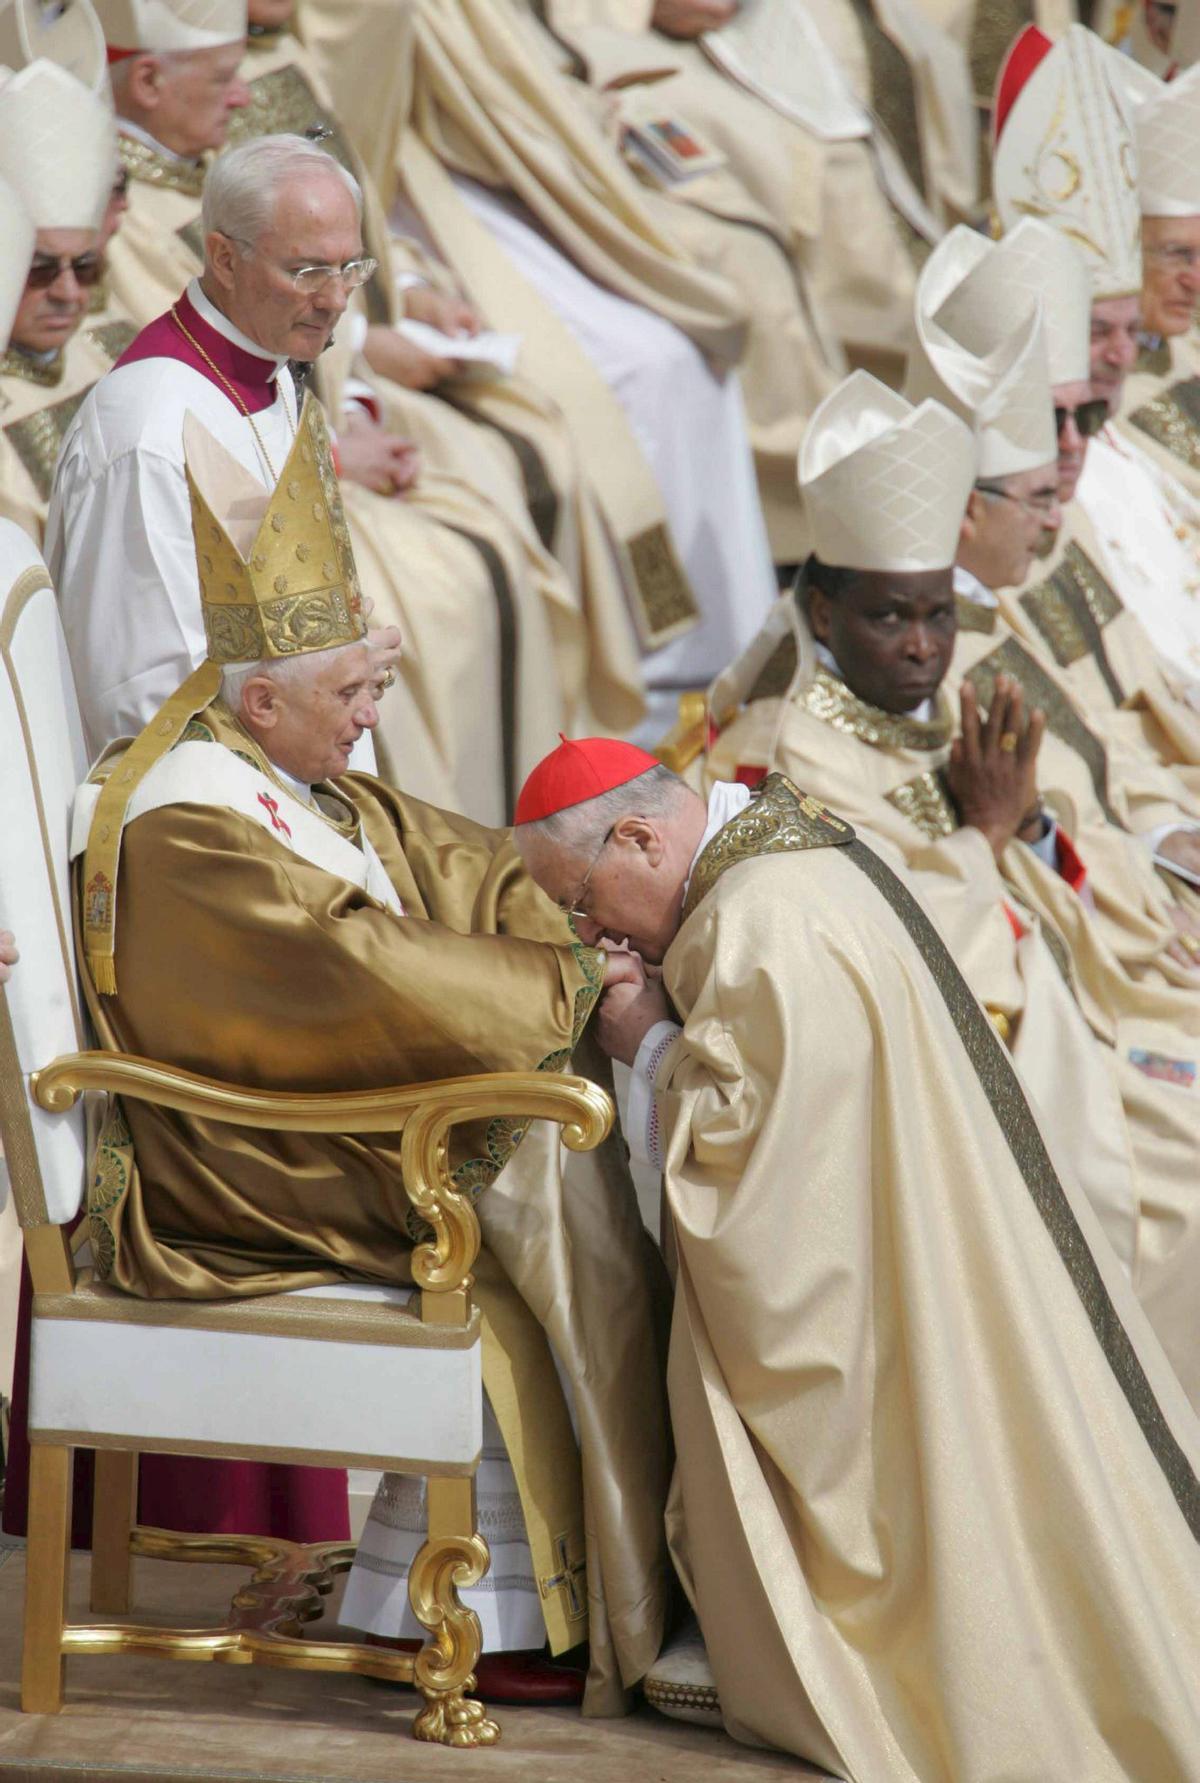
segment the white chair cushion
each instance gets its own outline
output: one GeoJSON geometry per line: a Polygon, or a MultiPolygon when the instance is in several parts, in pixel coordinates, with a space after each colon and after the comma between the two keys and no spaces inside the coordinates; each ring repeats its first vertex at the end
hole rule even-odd
{"type": "Polygon", "coordinates": [[[482,1375],[478,1317],[469,1333],[425,1325],[404,1309],[412,1290],[349,1283],[238,1302],[144,1302],[86,1282],[74,1295],[38,1298],[31,1333],[30,1440],[101,1446],[418,1471],[473,1472],[482,1442],[482,1375]]]}
{"type": "Polygon", "coordinates": [[[646,1701],[666,1716],[700,1725],[719,1728],[723,1725],[719,1697],[698,1623],[691,1617],[669,1642],[642,1682],[646,1701]]]}

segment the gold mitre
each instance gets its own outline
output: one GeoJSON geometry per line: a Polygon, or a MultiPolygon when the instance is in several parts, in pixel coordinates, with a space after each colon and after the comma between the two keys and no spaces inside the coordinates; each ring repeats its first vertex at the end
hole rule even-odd
{"type": "Polygon", "coordinates": [[[247,0],[94,0],[108,46],[112,50],[123,53],[189,51],[222,46],[239,41],[247,36],[247,0]]]}
{"type": "Polygon", "coordinates": [[[219,665],[291,657],[363,640],[366,630],[361,593],[323,416],[316,400],[307,392],[293,444],[275,490],[267,491],[190,412],[184,417],[183,442],[209,660],[219,665]]]}
{"type": "Polygon", "coordinates": [[[0,352],[6,348],[33,257],[36,237],[34,225],[23,202],[14,187],[0,176],[0,242],[4,243],[0,256],[0,352]]]}
{"type": "Polygon", "coordinates": [[[114,119],[107,101],[54,62],[41,57],[14,74],[0,69],[0,171],[19,195],[38,229],[97,230],[102,219],[115,176],[117,148],[114,119]]]}
{"type": "Polygon", "coordinates": [[[1013,44],[998,79],[995,112],[997,138],[993,161],[994,198],[1003,230],[1010,229],[1023,217],[1043,218],[1081,246],[1087,263],[1094,300],[1136,294],[1141,288],[1140,222],[1133,120],[1124,58],[1083,26],[1073,24],[1054,45],[1031,26],[1013,44]]]}
{"type": "Polygon", "coordinates": [[[0,0],[0,62],[17,69],[42,57],[57,64],[96,93],[106,96],[108,89],[107,61],[104,33],[90,0],[59,0],[51,7],[42,0],[0,0]]]}
{"type": "Polygon", "coordinates": [[[904,395],[914,403],[930,397],[963,418],[976,435],[979,477],[1002,477],[1046,466],[1057,460],[1057,440],[1040,302],[1011,311],[1003,325],[988,332],[974,331],[969,346],[944,321],[944,306],[975,262],[977,233],[961,225],[950,231],[933,251],[918,280],[915,302],[916,339],[909,363],[904,395]]]}
{"type": "Polygon", "coordinates": [[[938,402],[928,400],[914,406],[861,369],[843,381],[816,409],[801,444],[798,473],[816,555],[826,564],[857,569],[908,572],[945,569],[953,565],[968,497],[975,477],[976,449],[970,428],[938,402]]]}
{"type": "Polygon", "coordinates": [[[953,244],[955,278],[951,279],[933,318],[971,352],[982,355],[1018,321],[1041,303],[1051,386],[1088,380],[1091,289],[1082,251],[1065,234],[1040,219],[1024,218],[997,242],[960,226],[945,239],[953,244]]]}

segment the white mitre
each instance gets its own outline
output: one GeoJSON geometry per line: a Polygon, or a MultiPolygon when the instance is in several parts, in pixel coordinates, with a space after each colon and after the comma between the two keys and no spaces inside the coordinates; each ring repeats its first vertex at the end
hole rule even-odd
{"type": "Polygon", "coordinates": [[[94,0],[108,46],[115,51],[160,53],[206,49],[227,45],[244,39],[247,34],[247,0],[94,0]]]}
{"type": "Polygon", "coordinates": [[[36,234],[33,222],[14,187],[0,176],[0,352],[7,346],[19,303],[24,290],[34,253],[36,234]]]}
{"type": "Polygon", "coordinates": [[[968,350],[982,356],[1040,301],[1049,378],[1052,386],[1088,380],[1091,290],[1084,254],[1067,235],[1040,219],[1024,218],[998,242],[961,226],[952,232],[957,279],[943,297],[934,319],[968,350]]]}
{"type": "Polygon", "coordinates": [[[860,369],[847,378],[816,408],[800,448],[798,474],[816,555],[827,565],[868,570],[916,572],[947,569],[955,561],[963,516],[976,473],[974,438],[965,423],[936,401],[925,401],[915,406],[860,369]]]}
{"type": "Polygon", "coordinates": [[[0,70],[0,172],[18,192],[37,229],[97,230],[100,225],[113,184],[117,151],[114,118],[107,102],[55,63],[40,58],[16,74],[0,70]]]}
{"type": "Polygon", "coordinates": [[[1054,45],[1032,26],[1025,29],[1011,48],[998,78],[995,109],[997,137],[993,160],[993,191],[1001,223],[1007,231],[1023,217],[1043,218],[1068,235],[1084,252],[1094,300],[1141,292],[1140,224],[1133,117],[1122,65],[1134,66],[1083,26],[1075,25],[1054,45]]]}
{"type": "MultiPolygon", "coordinates": [[[[1042,467],[1057,459],[1057,441],[1040,299],[1028,306],[1009,309],[1007,322],[990,330],[972,327],[970,347],[944,321],[946,299],[958,295],[964,273],[979,264],[974,244],[983,239],[961,224],[944,237],[928,259],[918,282],[915,301],[916,341],[909,360],[905,396],[914,403],[931,397],[962,417],[973,428],[977,443],[977,477],[998,478],[1042,467]]],[[[970,302],[955,305],[957,313],[973,321],[970,302]]],[[[990,244],[983,243],[986,258],[990,244]]]]}
{"type": "Polygon", "coordinates": [[[1142,69],[1136,69],[1136,83],[1130,90],[1136,105],[1134,116],[1137,152],[1137,179],[1142,216],[1173,218],[1200,215],[1200,65],[1169,83],[1158,80],[1142,69]]]}
{"type": "Polygon", "coordinates": [[[24,67],[40,58],[56,63],[97,93],[106,93],[108,89],[107,59],[104,33],[90,0],[60,0],[51,8],[41,0],[0,0],[0,62],[14,69],[24,67]]]}

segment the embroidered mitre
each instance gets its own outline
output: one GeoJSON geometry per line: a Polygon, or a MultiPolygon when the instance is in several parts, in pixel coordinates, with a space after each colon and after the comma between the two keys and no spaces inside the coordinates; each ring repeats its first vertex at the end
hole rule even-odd
{"type": "Polygon", "coordinates": [[[914,403],[930,397],[962,417],[976,434],[978,477],[1002,477],[1051,464],[1057,459],[1057,442],[1040,300],[1024,315],[1010,310],[1007,324],[972,351],[940,320],[944,301],[959,284],[964,246],[969,256],[975,233],[961,225],[950,232],[934,250],[921,273],[915,298],[916,342],[909,361],[905,395],[914,403]]]}
{"type": "Polygon", "coordinates": [[[361,593],[323,416],[316,400],[307,392],[293,444],[275,490],[268,491],[188,412],[182,433],[209,660],[219,665],[288,657],[360,641],[367,635],[361,593]]]}
{"type": "Polygon", "coordinates": [[[1050,222],[1083,249],[1095,300],[1139,293],[1141,286],[1140,226],[1132,104],[1128,96],[1127,61],[1084,26],[1073,24],[1054,45],[1034,26],[1027,27],[1015,41],[999,74],[994,111],[996,140],[993,162],[994,198],[1003,230],[1011,228],[1024,216],[1050,222]]]}
{"type": "Polygon", "coordinates": [[[116,171],[116,128],[108,102],[56,63],[40,57],[15,74],[7,73],[0,86],[0,172],[16,190],[38,229],[97,230],[103,217],[116,171]]]}
{"type": "Polygon", "coordinates": [[[843,381],[815,410],[800,448],[799,481],[817,556],[828,565],[868,570],[919,571],[946,569],[955,561],[961,524],[976,471],[976,451],[970,428],[938,402],[927,400],[915,406],[860,369],[843,381]]]}
{"type": "Polygon", "coordinates": [[[1130,90],[1137,107],[1134,116],[1138,163],[1138,191],[1142,216],[1174,218],[1200,215],[1200,67],[1194,67],[1170,83],[1159,81],[1142,69],[1137,69],[1137,84],[1130,90]]]}
{"type": "Polygon", "coordinates": [[[227,45],[247,37],[247,0],[94,0],[109,49],[119,53],[188,51],[227,45]]]}
{"type": "Polygon", "coordinates": [[[947,257],[940,301],[932,313],[935,322],[971,353],[982,356],[1040,303],[1050,385],[1088,381],[1091,290],[1084,254],[1068,236],[1042,220],[1026,216],[996,242],[973,230],[957,226],[940,245],[947,257]]]}

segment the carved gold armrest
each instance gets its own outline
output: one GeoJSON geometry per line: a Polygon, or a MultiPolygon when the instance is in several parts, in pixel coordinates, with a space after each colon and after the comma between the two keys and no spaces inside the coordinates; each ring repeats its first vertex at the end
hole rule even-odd
{"type": "Polygon", "coordinates": [[[705,695],[697,691],[688,691],[680,696],[678,718],[672,728],[654,747],[653,752],[662,764],[677,774],[682,774],[704,750],[706,743],[707,711],[705,695]]]}
{"type": "MultiPolygon", "coordinates": [[[[465,1296],[481,1239],[472,1202],[454,1188],[448,1169],[447,1136],[456,1124],[499,1116],[557,1121],[563,1128],[563,1142],[574,1151],[592,1150],[608,1135],[613,1119],[612,1101],[595,1084],[576,1076],[535,1072],[482,1074],[374,1090],[314,1094],[247,1089],[129,1055],[94,1051],[59,1057],[31,1077],[31,1092],[38,1105],[51,1112],[66,1112],[84,1091],[107,1091],[194,1116],[254,1127],[313,1132],[402,1132],[402,1175],[408,1198],[435,1233],[432,1241],[417,1247],[413,1256],[413,1277],[424,1291],[465,1296]]],[[[423,1317],[456,1323],[465,1313],[465,1299],[437,1310],[424,1301],[423,1317]]]]}

